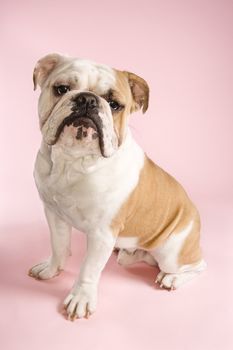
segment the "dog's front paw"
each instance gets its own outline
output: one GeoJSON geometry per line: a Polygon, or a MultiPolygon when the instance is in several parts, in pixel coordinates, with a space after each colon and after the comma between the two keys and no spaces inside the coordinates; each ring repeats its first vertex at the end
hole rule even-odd
{"type": "Polygon", "coordinates": [[[60,273],[61,270],[56,266],[49,261],[51,260],[47,260],[32,267],[29,271],[28,275],[37,279],[50,279],[56,276],[60,273]]]}
{"type": "Polygon", "coordinates": [[[67,297],[64,302],[64,306],[69,320],[73,321],[77,318],[84,318],[82,317],[88,318],[96,310],[97,298],[97,286],[92,284],[81,284],[72,291],[67,297]]]}

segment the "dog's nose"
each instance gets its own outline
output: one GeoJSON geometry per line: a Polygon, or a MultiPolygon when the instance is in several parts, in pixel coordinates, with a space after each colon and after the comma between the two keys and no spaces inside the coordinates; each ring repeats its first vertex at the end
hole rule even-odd
{"type": "Polygon", "coordinates": [[[89,109],[93,109],[97,107],[98,106],[98,102],[97,97],[93,94],[88,92],[84,92],[79,94],[78,94],[75,99],[76,106],[79,108],[82,108],[87,110],[89,109]]]}

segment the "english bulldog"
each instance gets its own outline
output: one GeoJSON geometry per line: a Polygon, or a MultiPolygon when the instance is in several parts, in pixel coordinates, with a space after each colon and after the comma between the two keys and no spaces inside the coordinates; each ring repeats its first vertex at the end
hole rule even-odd
{"type": "Polygon", "coordinates": [[[84,232],[87,238],[87,252],[78,277],[64,302],[64,306],[68,319],[88,317],[96,310],[98,285],[101,273],[114,249],[118,249],[118,261],[122,266],[141,261],[153,265],[158,265],[160,270],[155,281],[161,287],[171,290],[179,287],[201,272],[206,266],[200,247],[200,221],[198,212],[180,184],[151,160],[134,140],[127,124],[131,113],[141,109],[144,114],[148,108],[149,96],[149,87],[145,80],[133,73],[119,70],[87,60],[54,54],[49,54],[38,61],[34,70],[33,80],[35,90],[38,84],[41,89],[38,107],[40,128],[42,135],[42,141],[35,163],[34,176],[41,200],[42,199],[51,237],[52,255],[46,260],[30,268],[29,275],[37,279],[49,279],[59,274],[64,267],[66,259],[70,251],[70,236],[72,227],[84,232]]]}

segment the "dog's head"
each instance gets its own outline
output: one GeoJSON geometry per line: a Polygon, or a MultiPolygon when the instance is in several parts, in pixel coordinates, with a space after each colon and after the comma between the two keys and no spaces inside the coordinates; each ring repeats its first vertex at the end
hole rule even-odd
{"type": "Polygon", "coordinates": [[[148,109],[149,89],[146,81],[134,74],[129,72],[116,70],[104,65],[85,60],[63,56],[56,54],[49,54],[38,61],[33,74],[34,87],[36,90],[37,83],[41,88],[41,94],[39,100],[39,110],[40,126],[44,141],[50,145],[61,144],[65,146],[77,149],[83,154],[99,154],[105,157],[110,157],[120,146],[124,140],[128,117],[133,112],[142,108],[143,113],[148,109]]]}

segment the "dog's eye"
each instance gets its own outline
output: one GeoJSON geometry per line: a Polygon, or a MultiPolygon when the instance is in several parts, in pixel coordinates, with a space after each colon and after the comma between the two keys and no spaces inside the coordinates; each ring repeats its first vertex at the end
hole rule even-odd
{"type": "Polygon", "coordinates": [[[69,90],[70,92],[70,87],[67,85],[58,85],[60,86],[55,86],[54,89],[56,94],[59,95],[59,96],[64,94],[68,92],[69,90]]]}
{"type": "Polygon", "coordinates": [[[121,109],[122,106],[116,101],[112,100],[111,100],[107,102],[110,104],[109,105],[112,110],[117,111],[120,109],[121,109]]]}

